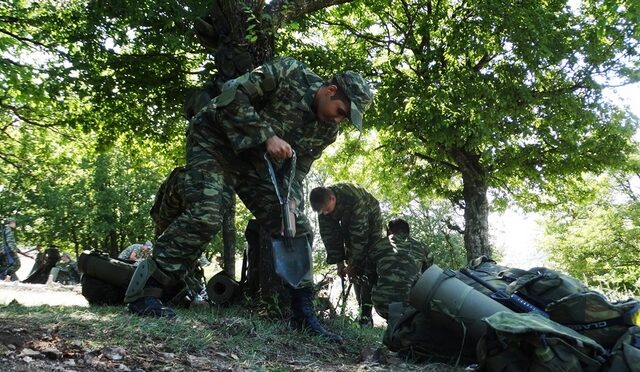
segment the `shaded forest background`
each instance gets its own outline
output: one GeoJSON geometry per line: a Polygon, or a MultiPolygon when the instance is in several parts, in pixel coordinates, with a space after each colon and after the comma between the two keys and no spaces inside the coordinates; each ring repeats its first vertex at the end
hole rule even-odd
{"type": "MultiPolygon", "coordinates": [[[[638,128],[638,118],[602,97],[605,89],[640,81],[640,5],[633,0],[561,1],[408,1],[218,1],[214,4],[233,5],[243,27],[239,44],[250,49],[272,36],[275,54],[297,57],[325,78],[345,68],[360,71],[373,85],[377,96],[373,108],[366,114],[363,134],[344,124],[339,139],[314,166],[306,187],[345,181],[359,183],[381,200],[386,217],[399,215],[409,219],[416,237],[430,245],[440,266],[457,267],[479,254],[501,256],[493,245],[488,213],[516,207],[544,215],[545,237],[539,248],[549,252],[551,264],[593,284],[605,281],[620,289],[638,288],[640,209],[638,144],[633,137],[638,128]]],[[[214,1],[176,0],[103,1],[99,0],[34,1],[4,0],[0,8],[0,217],[16,216],[20,246],[55,245],[74,254],[91,247],[115,253],[127,245],[152,238],[153,228],[148,213],[158,186],[172,168],[184,164],[185,98],[214,78],[229,51],[214,43],[200,42],[193,22],[210,14],[214,1]]],[[[239,203],[236,215],[237,251],[243,250],[243,231],[250,214],[239,203]]],[[[208,248],[210,257],[223,251],[219,236],[208,248]]],[[[322,247],[316,238],[317,261],[322,262],[322,247]]]]}

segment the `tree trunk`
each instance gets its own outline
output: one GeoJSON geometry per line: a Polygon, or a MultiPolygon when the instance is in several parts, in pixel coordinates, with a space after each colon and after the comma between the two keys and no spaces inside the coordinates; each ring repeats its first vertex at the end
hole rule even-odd
{"type": "Polygon", "coordinates": [[[450,151],[450,153],[461,172],[463,180],[463,193],[465,204],[464,220],[465,218],[464,240],[468,261],[483,255],[491,257],[492,253],[489,238],[489,229],[488,222],[489,206],[487,196],[487,192],[488,188],[485,173],[479,161],[479,156],[468,152],[463,149],[459,148],[450,151]]]}

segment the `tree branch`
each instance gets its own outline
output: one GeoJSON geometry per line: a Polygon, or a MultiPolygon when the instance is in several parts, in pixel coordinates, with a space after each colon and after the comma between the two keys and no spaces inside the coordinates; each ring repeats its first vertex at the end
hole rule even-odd
{"type": "Polygon", "coordinates": [[[265,13],[270,14],[272,18],[273,25],[277,28],[285,22],[296,19],[313,12],[335,5],[345,4],[350,2],[353,0],[274,0],[265,7],[265,13]]]}

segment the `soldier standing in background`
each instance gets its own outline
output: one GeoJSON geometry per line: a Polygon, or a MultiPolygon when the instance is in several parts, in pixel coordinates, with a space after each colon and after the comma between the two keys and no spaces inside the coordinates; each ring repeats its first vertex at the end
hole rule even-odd
{"type": "Polygon", "coordinates": [[[0,251],[0,280],[11,281],[17,281],[18,279],[16,273],[21,266],[20,258],[17,254],[18,250],[15,236],[13,231],[16,227],[16,220],[13,218],[7,218],[4,222],[2,237],[2,248],[0,251]]]}
{"type": "MultiPolygon", "coordinates": [[[[265,64],[235,79],[226,82],[220,95],[211,100],[190,122],[187,135],[187,162],[184,168],[175,170],[170,177],[176,178],[171,198],[176,200],[183,210],[163,230],[157,239],[151,260],[146,260],[145,269],[142,263],[137,267],[146,276],[130,283],[125,300],[131,312],[141,315],[175,316],[175,311],[162,305],[158,298],[143,295],[144,287],[158,286],[151,277],[154,270],[160,270],[178,281],[191,270],[212,238],[221,228],[222,213],[230,202],[231,195],[225,190],[233,189],[256,218],[274,236],[280,236],[282,229],[280,206],[263,158],[265,152],[278,163],[292,157],[294,150],[297,154],[296,173],[292,182],[290,210],[295,220],[296,236],[311,235],[312,231],[306,217],[302,213],[302,182],[313,163],[327,146],[336,140],[339,122],[349,118],[360,130],[363,114],[373,98],[370,88],[360,75],[349,71],[335,75],[331,81],[324,81],[300,62],[290,58],[283,58],[265,64]]],[[[291,290],[294,328],[306,329],[334,341],[341,341],[340,337],[325,330],[316,317],[312,307],[313,285],[291,290]]]]}
{"type": "Polygon", "coordinates": [[[370,262],[377,275],[377,280],[372,290],[372,300],[377,313],[385,319],[389,319],[389,304],[396,302],[402,303],[404,307],[408,305],[410,290],[421,275],[423,271],[433,264],[433,256],[429,251],[426,245],[410,237],[410,225],[404,220],[399,218],[389,221],[387,231],[387,238],[378,241],[371,250],[370,262]]]}
{"type": "Polygon", "coordinates": [[[357,300],[360,307],[360,314],[359,323],[364,326],[373,326],[372,315],[371,286],[376,282],[375,270],[368,270],[369,251],[376,242],[383,238],[382,221],[381,212],[378,200],[360,186],[346,183],[341,183],[326,187],[318,187],[313,189],[310,194],[310,202],[312,209],[318,213],[318,219],[320,230],[320,234],[327,252],[327,263],[337,265],[338,275],[343,278],[348,275],[353,281],[357,300]]]}

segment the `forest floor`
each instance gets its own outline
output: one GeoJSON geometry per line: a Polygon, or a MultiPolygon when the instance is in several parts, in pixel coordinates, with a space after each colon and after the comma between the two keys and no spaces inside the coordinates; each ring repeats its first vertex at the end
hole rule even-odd
{"type": "Polygon", "coordinates": [[[311,335],[292,331],[282,319],[267,319],[241,306],[193,310],[177,308],[178,316],[176,320],[137,317],[129,314],[123,306],[89,306],[80,293],[80,286],[47,285],[0,282],[0,371],[231,371],[252,370],[285,371],[309,370],[318,371],[414,371],[463,371],[464,368],[438,363],[417,363],[390,352],[381,343],[383,327],[361,328],[344,316],[325,321],[329,328],[341,334],[346,341],[341,345],[331,344],[311,335]]]}

